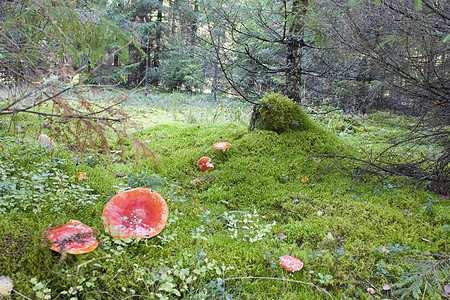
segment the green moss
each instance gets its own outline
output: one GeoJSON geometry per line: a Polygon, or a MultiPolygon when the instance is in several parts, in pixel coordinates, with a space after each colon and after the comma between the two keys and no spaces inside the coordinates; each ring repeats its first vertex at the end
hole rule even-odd
{"type": "Polygon", "coordinates": [[[296,104],[290,98],[280,95],[282,94],[271,93],[263,97],[260,101],[263,105],[258,106],[252,117],[253,118],[250,123],[250,132],[254,129],[275,131],[275,132],[280,133],[292,130],[309,130],[317,126],[310,120],[302,110],[301,107],[296,104]]]}

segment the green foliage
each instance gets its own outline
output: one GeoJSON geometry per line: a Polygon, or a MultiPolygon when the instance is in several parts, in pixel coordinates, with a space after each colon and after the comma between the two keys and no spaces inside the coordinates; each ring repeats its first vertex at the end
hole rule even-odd
{"type": "Polygon", "coordinates": [[[262,239],[266,235],[271,232],[272,227],[277,223],[274,221],[270,224],[261,224],[261,219],[259,214],[255,210],[253,214],[249,213],[243,213],[242,217],[236,217],[236,214],[229,214],[225,211],[223,217],[226,221],[226,226],[230,233],[230,237],[236,239],[246,241],[252,243],[262,239]]]}
{"type": "Polygon", "coordinates": [[[51,290],[44,285],[46,284],[42,282],[38,282],[36,278],[32,278],[30,281],[31,284],[33,284],[33,289],[37,298],[40,299],[50,300],[51,298],[51,290]]]}
{"type": "Polygon", "coordinates": [[[77,182],[75,174],[67,175],[63,170],[65,164],[74,164],[66,158],[61,158],[53,156],[44,149],[34,144],[24,141],[16,147],[8,137],[0,139],[0,143],[8,143],[8,147],[0,154],[0,170],[1,174],[0,191],[0,214],[5,214],[13,212],[32,212],[37,214],[46,211],[51,211],[62,215],[85,209],[97,201],[98,195],[92,194],[93,190],[88,185],[77,182]],[[26,150],[26,155],[20,155],[26,150]],[[27,198],[27,202],[22,200],[27,198]]]}
{"type": "Polygon", "coordinates": [[[163,187],[164,183],[164,182],[163,178],[159,175],[155,174],[147,174],[147,170],[136,174],[130,174],[128,177],[128,186],[131,188],[138,188],[140,187],[149,188],[153,190],[158,190],[163,187]]]}
{"type": "Polygon", "coordinates": [[[332,276],[330,275],[323,275],[322,273],[318,273],[319,281],[319,282],[323,284],[332,279],[332,276]]]}
{"type": "Polygon", "coordinates": [[[110,65],[104,66],[94,73],[87,79],[87,83],[101,85],[105,85],[113,83],[115,84],[122,85],[127,84],[129,76],[136,72],[141,64],[139,61],[138,63],[124,64],[120,66],[116,67],[110,65]]]}
{"type": "Polygon", "coordinates": [[[441,41],[444,43],[450,42],[450,34],[449,34],[441,41]]]}
{"type": "Polygon", "coordinates": [[[183,54],[170,53],[169,55],[171,57],[163,61],[164,66],[161,71],[162,75],[161,78],[165,88],[169,91],[180,90],[186,90],[190,91],[194,89],[198,84],[196,81],[194,71],[199,70],[199,66],[198,62],[191,58],[182,58],[183,54]]]}
{"type": "Polygon", "coordinates": [[[160,7],[160,3],[156,0],[143,0],[131,1],[117,0],[109,1],[107,8],[109,14],[114,15],[119,15],[123,14],[125,17],[132,18],[138,16],[141,18],[146,17],[148,13],[155,10],[160,7]]]}
{"type": "Polygon", "coordinates": [[[314,128],[315,126],[302,110],[301,107],[296,104],[290,99],[280,94],[273,93],[265,96],[259,101],[263,104],[259,106],[258,111],[261,118],[256,120],[255,128],[263,130],[270,130],[279,133],[291,130],[308,130],[314,128]]]}
{"type": "MultiPolygon", "coordinates": [[[[4,29],[23,37],[25,42],[22,53],[9,53],[14,56],[20,54],[22,59],[31,64],[42,63],[43,56],[50,58],[55,53],[59,59],[63,59],[66,55],[70,57],[75,65],[80,65],[89,60],[89,66],[93,67],[100,63],[105,55],[129,43],[130,39],[118,28],[99,15],[97,10],[89,10],[87,6],[81,12],[73,1],[56,2],[48,0],[40,1],[29,0],[23,2],[18,10],[14,11],[10,19],[3,23],[4,29]]],[[[123,55],[122,59],[126,60],[127,51],[119,51],[123,55]]]]}
{"type": "Polygon", "coordinates": [[[408,258],[413,262],[414,262],[412,270],[402,276],[402,280],[393,286],[400,288],[396,292],[402,299],[405,298],[423,299],[424,294],[436,296],[443,293],[444,287],[448,282],[448,278],[450,275],[450,257],[447,255],[436,254],[434,255],[424,255],[417,258],[408,258]]]}

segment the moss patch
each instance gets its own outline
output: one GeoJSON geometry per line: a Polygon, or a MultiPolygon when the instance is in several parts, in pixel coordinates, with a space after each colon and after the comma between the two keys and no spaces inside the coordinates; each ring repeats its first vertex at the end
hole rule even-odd
{"type": "Polygon", "coordinates": [[[253,112],[250,122],[249,131],[252,131],[256,129],[273,131],[280,133],[292,130],[310,130],[314,128],[317,129],[316,125],[310,120],[302,110],[301,107],[296,104],[289,98],[276,93],[266,94],[260,101],[262,105],[255,106],[253,112]]]}

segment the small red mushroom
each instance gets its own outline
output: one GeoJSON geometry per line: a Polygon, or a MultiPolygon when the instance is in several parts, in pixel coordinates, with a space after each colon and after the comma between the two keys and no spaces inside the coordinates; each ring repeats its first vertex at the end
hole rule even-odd
{"type": "Polygon", "coordinates": [[[103,212],[103,223],[106,230],[113,238],[126,238],[130,237],[137,238],[149,238],[158,235],[165,227],[168,217],[168,207],[166,201],[157,192],[147,188],[137,188],[132,190],[122,192],[112,197],[105,206],[103,212]]]}
{"type": "Polygon", "coordinates": [[[285,269],[292,272],[297,271],[303,268],[303,262],[299,259],[295,257],[289,255],[285,255],[281,257],[279,261],[281,266],[285,269]]]}
{"type": "Polygon", "coordinates": [[[50,231],[47,237],[52,243],[51,249],[57,252],[65,251],[70,254],[82,254],[90,252],[94,250],[98,246],[98,242],[93,230],[93,229],[77,220],[71,220],[65,225],[61,227],[56,228],[50,231]]]}
{"type": "Polygon", "coordinates": [[[217,142],[211,146],[215,149],[224,150],[224,151],[232,145],[227,141],[220,141],[222,142],[217,142]]]}
{"type": "Polygon", "coordinates": [[[207,171],[211,171],[214,169],[214,165],[211,162],[211,158],[207,157],[202,157],[198,162],[197,166],[199,170],[203,172],[207,171]]]}
{"type": "Polygon", "coordinates": [[[79,181],[87,179],[87,177],[86,172],[78,172],[77,174],[77,178],[79,181]]]}

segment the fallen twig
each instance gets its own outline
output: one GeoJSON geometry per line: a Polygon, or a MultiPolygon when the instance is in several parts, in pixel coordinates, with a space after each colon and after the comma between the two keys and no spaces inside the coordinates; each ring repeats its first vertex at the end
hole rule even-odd
{"type": "Polygon", "coordinates": [[[31,300],[31,298],[29,298],[21,293],[14,289],[11,290],[20,296],[28,300],[31,300]]]}
{"type": "Polygon", "coordinates": [[[79,271],[81,267],[90,263],[98,260],[110,258],[109,256],[105,256],[103,257],[95,258],[83,263],[79,264],[77,267],[77,268],[76,272],[75,277],[78,277],[79,271]]]}

